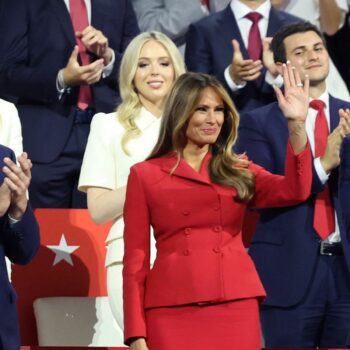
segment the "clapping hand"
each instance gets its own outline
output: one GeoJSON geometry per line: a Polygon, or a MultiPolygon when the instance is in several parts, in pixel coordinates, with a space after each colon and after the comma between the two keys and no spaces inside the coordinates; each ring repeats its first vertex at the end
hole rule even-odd
{"type": "Polygon", "coordinates": [[[102,31],[98,30],[92,26],[87,26],[83,31],[75,33],[77,38],[79,38],[88,51],[92,52],[98,57],[104,59],[104,65],[107,65],[111,61],[112,57],[112,51],[110,47],[109,48],[109,43],[108,38],[104,35],[102,31]]]}
{"type": "Polygon", "coordinates": [[[27,192],[31,179],[31,172],[32,164],[26,153],[22,153],[22,155],[18,158],[19,166],[9,158],[4,158],[5,167],[4,165],[3,170],[6,176],[4,180],[4,184],[6,184],[11,192],[11,201],[8,212],[11,217],[15,219],[20,219],[23,215],[27,207],[27,192]]]}
{"type": "Polygon", "coordinates": [[[232,65],[231,63],[229,71],[231,77],[235,84],[239,85],[245,82],[252,81],[256,80],[261,74],[263,66],[261,60],[254,61],[251,59],[244,59],[241,51],[239,42],[235,38],[232,42],[234,52],[232,60],[232,65]]]}
{"type": "Polygon", "coordinates": [[[328,136],[326,149],[324,155],[320,159],[323,168],[327,173],[338,166],[340,163],[340,150],[342,141],[346,136],[350,134],[350,109],[340,109],[339,114],[340,118],[338,126],[328,136]]]}

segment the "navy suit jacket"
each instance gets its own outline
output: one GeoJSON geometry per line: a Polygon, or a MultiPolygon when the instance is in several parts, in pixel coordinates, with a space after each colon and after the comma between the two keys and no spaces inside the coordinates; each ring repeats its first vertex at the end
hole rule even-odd
{"type": "MultiPolygon", "coordinates": [[[[57,158],[68,138],[73,124],[73,110],[77,103],[79,87],[74,87],[59,100],[56,84],[57,72],[65,67],[76,42],[73,28],[68,10],[63,0],[3,0],[2,15],[0,19],[0,94],[3,98],[16,102],[23,127],[24,148],[30,154],[33,161],[45,163],[50,162],[57,158]]],[[[139,31],[135,15],[130,0],[91,0],[91,25],[102,31],[109,41],[109,46],[115,51],[116,59],[112,73],[92,86],[93,101],[96,112],[112,112],[118,104],[119,98],[117,75],[122,53],[130,41],[139,31]]],[[[92,61],[97,58],[91,56],[92,61]]]]}
{"type": "MultiPolygon", "coordinates": [[[[12,263],[21,264],[26,264],[31,260],[37,251],[40,243],[39,234],[39,228],[32,211],[28,204],[27,210],[21,220],[17,223],[10,226],[8,221],[7,214],[0,218],[0,349],[10,350],[15,349],[19,349],[20,345],[18,320],[16,306],[16,294],[9,280],[6,267],[5,256],[9,258],[12,263]]],[[[0,169],[4,166],[3,157],[9,157],[15,161],[14,153],[7,147],[0,145],[0,169]]],[[[4,175],[2,171],[0,173],[0,181],[2,185],[4,179],[4,175]]]]}
{"type": "Polygon", "coordinates": [[[342,218],[345,230],[347,232],[350,234],[350,136],[348,136],[344,139],[343,143],[341,157],[340,173],[339,180],[339,199],[342,211],[342,218]]]}
{"type": "MultiPolygon", "coordinates": [[[[267,293],[266,304],[276,306],[291,306],[299,302],[305,294],[313,272],[318,255],[320,239],[313,227],[313,219],[315,196],[324,188],[314,170],[312,192],[308,200],[298,205],[290,207],[268,209],[261,211],[261,217],[252,240],[249,252],[254,261],[267,293]]],[[[242,117],[238,132],[239,136],[235,148],[238,153],[246,152],[250,159],[275,174],[283,174],[288,136],[287,122],[276,102],[247,113],[242,117]]],[[[334,170],[328,180],[338,218],[342,243],[348,267],[350,271],[350,231],[345,231],[341,214],[341,206],[338,196],[338,171],[334,170]]],[[[349,103],[330,97],[330,122],[332,131],[338,124],[339,120],[338,109],[343,108],[350,108],[349,103]]]]}
{"type": "MultiPolygon", "coordinates": [[[[224,76],[224,71],[232,62],[233,54],[232,39],[236,39],[239,41],[242,53],[244,58],[248,60],[249,56],[242,39],[241,34],[230,5],[228,5],[224,10],[213,14],[191,25],[187,34],[186,42],[185,61],[189,71],[201,72],[215,75],[224,85],[230,93],[239,111],[250,110],[267,104],[275,100],[275,95],[272,87],[265,82],[265,68],[263,71],[263,77],[255,82],[247,82],[245,87],[234,92],[227,86],[224,76]]],[[[268,25],[267,36],[273,36],[283,25],[302,21],[301,19],[284,12],[271,8],[268,25]]]]}

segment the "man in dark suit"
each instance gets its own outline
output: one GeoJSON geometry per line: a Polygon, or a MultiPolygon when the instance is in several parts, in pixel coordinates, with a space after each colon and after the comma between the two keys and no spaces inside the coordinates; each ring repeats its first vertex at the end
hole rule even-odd
{"type": "MultiPolygon", "coordinates": [[[[306,122],[306,129],[310,145],[314,156],[314,171],[312,193],[308,200],[297,206],[262,211],[260,220],[251,244],[250,252],[267,292],[267,298],[261,309],[261,321],[267,347],[346,347],[350,345],[350,232],[344,230],[337,188],[337,167],[339,163],[339,152],[343,135],[349,131],[349,103],[334,98],[327,92],[325,82],[329,69],[329,58],[322,35],[315,26],[307,23],[286,26],[276,33],[271,45],[278,68],[288,60],[298,71],[303,82],[308,75],[310,82],[310,106],[306,122]],[[319,151],[321,142],[324,150],[319,151]]],[[[287,124],[277,103],[273,103],[242,115],[236,152],[247,152],[249,158],[274,173],[283,175],[288,135],[287,124]]]]}
{"type": "MultiPolygon", "coordinates": [[[[187,34],[185,57],[186,64],[189,71],[203,72],[215,75],[227,88],[230,93],[239,111],[250,110],[276,100],[271,84],[275,84],[278,73],[269,46],[270,39],[280,27],[288,23],[301,21],[301,19],[275,9],[271,5],[270,0],[232,0],[225,10],[213,14],[191,25],[187,34]],[[258,17],[249,17],[254,14],[258,17]]],[[[276,82],[282,84],[282,79],[276,82]]]]}
{"type": "Polygon", "coordinates": [[[11,150],[4,146],[0,145],[0,165],[1,169],[0,174],[0,311],[0,349],[9,350],[19,349],[20,345],[18,320],[16,306],[16,294],[9,280],[5,260],[5,256],[10,259],[12,263],[21,264],[26,264],[33,258],[39,247],[39,228],[35,218],[27,200],[27,191],[31,177],[31,162],[25,153],[19,157],[19,166],[17,166],[14,154],[11,150]]]}
{"type": "Polygon", "coordinates": [[[34,207],[86,207],[85,197],[76,190],[82,158],[89,130],[89,124],[94,113],[99,112],[111,112],[116,108],[119,99],[117,76],[122,53],[129,42],[139,31],[135,15],[129,0],[4,0],[0,25],[0,95],[16,103],[23,128],[24,147],[31,155],[34,164],[33,173],[33,182],[29,196],[34,207]]]}

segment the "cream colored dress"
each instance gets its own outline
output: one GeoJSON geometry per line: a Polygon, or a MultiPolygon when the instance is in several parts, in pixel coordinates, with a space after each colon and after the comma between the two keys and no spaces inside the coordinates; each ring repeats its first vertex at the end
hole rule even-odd
{"type": "MultiPolygon", "coordinates": [[[[137,125],[141,131],[141,135],[128,143],[128,148],[130,155],[125,154],[121,146],[121,139],[124,133],[124,129],[117,119],[116,113],[105,114],[101,113],[95,115],[91,123],[91,128],[81,170],[78,189],[86,192],[89,187],[101,187],[113,190],[126,186],[130,168],[134,164],[144,160],[151,152],[157,140],[160,126],[160,118],[156,117],[144,108],[142,108],[139,115],[136,120],[137,125]]],[[[122,263],[124,251],[123,236],[124,225],[122,216],[116,218],[111,228],[106,241],[107,245],[106,263],[107,271],[107,285],[110,304],[114,316],[120,329],[121,346],[123,342],[122,274],[122,263]]],[[[155,254],[154,241],[152,241],[152,254],[151,261],[154,261],[155,254]]]]}

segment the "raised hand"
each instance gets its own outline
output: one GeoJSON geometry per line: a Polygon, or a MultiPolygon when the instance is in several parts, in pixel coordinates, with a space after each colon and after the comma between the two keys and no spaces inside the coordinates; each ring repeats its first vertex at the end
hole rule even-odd
{"type": "Polygon", "coordinates": [[[15,163],[9,158],[4,158],[5,167],[4,165],[3,170],[6,176],[3,182],[7,185],[11,192],[11,203],[9,207],[9,214],[15,219],[20,219],[23,215],[27,207],[27,192],[31,179],[31,172],[32,164],[26,153],[22,153],[22,155],[18,158],[19,166],[15,163]]]}
{"type": "Polygon", "coordinates": [[[73,86],[85,84],[90,85],[95,83],[99,81],[101,77],[104,64],[102,59],[97,60],[87,65],[80,66],[78,61],[79,47],[75,46],[73,50],[66,66],[63,70],[63,75],[64,83],[69,86],[73,86]]]}
{"type": "Polygon", "coordinates": [[[106,65],[111,61],[112,57],[112,51],[109,47],[108,38],[101,32],[103,31],[98,30],[92,26],[88,26],[81,32],[76,32],[76,37],[79,38],[88,51],[92,52],[98,57],[104,59],[104,65],[106,65]]]}
{"type": "Polygon", "coordinates": [[[232,42],[234,52],[231,65],[229,69],[230,75],[233,81],[238,85],[248,81],[253,81],[257,79],[261,75],[261,71],[263,67],[261,60],[254,61],[250,59],[245,60],[241,52],[239,43],[235,38],[232,42]]]}
{"type": "Polygon", "coordinates": [[[341,160],[340,157],[340,152],[342,141],[346,136],[350,134],[350,110],[348,109],[345,110],[341,109],[339,111],[340,120],[338,125],[328,137],[327,142],[325,153],[320,159],[322,166],[327,173],[338,166],[341,160]]]}
{"type": "Polygon", "coordinates": [[[281,109],[285,117],[289,120],[305,122],[308,113],[309,103],[309,79],[307,75],[305,78],[304,85],[301,81],[298,71],[287,61],[287,64],[283,64],[282,70],[282,74],[284,83],[284,93],[276,86],[274,87],[278,101],[279,106],[281,109]]]}

